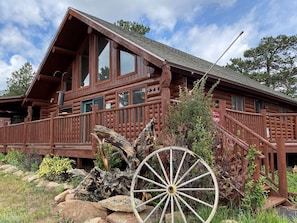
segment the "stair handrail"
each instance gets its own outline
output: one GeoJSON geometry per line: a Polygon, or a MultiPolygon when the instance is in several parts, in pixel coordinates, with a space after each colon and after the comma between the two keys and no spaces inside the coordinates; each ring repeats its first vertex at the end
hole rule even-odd
{"type": "Polygon", "coordinates": [[[240,138],[249,144],[256,144],[256,146],[264,156],[260,173],[263,176],[271,183],[278,188],[279,188],[279,184],[275,179],[275,171],[273,155],[275,153],[277,153],[277,147],[271,143],[266,139],[234,118],[230,115],[225,113],[224,116],[224,128],[239,138],[242,136],[244,136],[240,138]],[[236,131],[240,130],[239,136],[234,130],[236,131]],[[246,134],[249,137],[245,137],[246,134]],[[264,165],[264,169],[263,171],[263,167],[264,165]],[[238,128],[234,127],[237,126],[238,128]]]}

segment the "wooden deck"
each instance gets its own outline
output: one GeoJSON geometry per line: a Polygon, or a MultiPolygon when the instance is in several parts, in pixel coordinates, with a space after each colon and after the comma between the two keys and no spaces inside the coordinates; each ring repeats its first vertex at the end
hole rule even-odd
{"type": "Polygon", "coordinates": [[[138,136],[147,123],[153,118],[155,119],[155,125],[156,131],[160,132],[162,123],[160,110],[161,102],[156,102],[130,106],[126,108],[111,109],[100,111],[95,109],[91,112],[77,115],[68,115],[56,116],[52,113],[50,118],[30,122],[26,121],[22,123],[0,127],[0,152],[6,152],[12,149],[19,150],[28,153],[35,152],[41,155],[52,154],[68,157],[94,159],[94,156],[97,151],[96,143],[91,135],[95,125],[103,125],[114,130],[124,136],[132,143],[138,136]]]}

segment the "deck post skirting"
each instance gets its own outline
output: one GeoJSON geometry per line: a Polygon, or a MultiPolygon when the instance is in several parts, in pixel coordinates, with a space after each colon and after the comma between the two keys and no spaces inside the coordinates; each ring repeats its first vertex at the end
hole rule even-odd
{"type": "Polygon", "coordinates": [[[283,139],[282,137],[277,139],[277,162],[279,187],[279,192],[283,197],[288,198],[288,187],[287,183],[286,164],[286,150],[284,137],[283,139]]]}

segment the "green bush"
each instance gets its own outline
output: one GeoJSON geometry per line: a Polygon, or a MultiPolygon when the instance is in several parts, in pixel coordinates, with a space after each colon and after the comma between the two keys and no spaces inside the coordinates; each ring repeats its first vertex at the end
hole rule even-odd
{"type": "Polygon", "coordinates": [[[3,164],[4,162],[5,154],[1,153],[0,154],[0,164],[3,164]]]}
{"type": "Polygon", "coordinates": [[[25,159],[25,155],[22,153],[16,150],[13,149],[9,151],[8,152],[4,158],[2,159],[3,163],[12,165],[18,167],[20,167],[22,163],[23,163],[25,159]]]}
{"type": "Polygon", "coordinates": [[[63,157],[47,155],[42,161],[41,163],[37,174],[39,177],[43,177],[49,180],[60,181],[64,181],[66,176],[67,179],[67,170],[73,169],[72,165],[75,164],[75,161],[68,158],[63,158],[63,157]]]}
{"type": "Polygon", "coordinates": [[[189,148],[203,158],[208,164],[212,165],[212,145],[216,134],[215,129],[212,112],[215,106],[215,104],[212,99],[212,93],[217,83],[213,85],[207,93],[205,87],[206,79],[203,79],[199,82],[195,82],[192,90],[190,91],[186,88],[180,88],[179,97],[179,103],[169,106],[169,110],[166,116],[166,132],[170,141],[164,143],[164,144],[175,145],[189,148]]]}
{"type": "Polygon", "coordinates": [[[240,208],[246,213],[252,212],[251,213],[259,211],[261,207],[263,207],[267,197],[267,193],[264,188],[264,178],[259,177],[261,178],[257,180],[252,179],[255,172],[256,166],[255,162],[255,158],[260,152],[256,149],[255,145],[251,145],[250,149],[246,158],[248,161],[248,174],[246,183],[245,187],[244,196],[241,201],[240,208]]]}

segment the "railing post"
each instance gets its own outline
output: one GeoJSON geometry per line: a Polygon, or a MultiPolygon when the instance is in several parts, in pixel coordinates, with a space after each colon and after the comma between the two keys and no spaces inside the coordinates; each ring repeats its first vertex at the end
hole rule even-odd
{"type": "MultiPolygon", "coordinates": [[[[260,179],[261,163],[261,160],[259,154],[255,154],[255,168],[253,178],[256,182],[257,181],[260,179]]],[[[259,140],[255,138],[251,138],[250,140],[249,138],[249,145],[252,146],[254,145],[258,152],[259,150],[260,152],[260,145],[259,140]]]]}
{"type": "Polygon", "coordinates": [[[23,146],[22,150],[25,154],[26,150],[27,135],[28,125],[28,118],[25,118],[24,121],[23,137],[23,146]]]}
{"type": "MultiPolygon", "coordinates": [[[[164,129],[165,129],[165,119],[168,109],[168,105],[169,107],[171,93],[170,92],[170,84],[172,79],[172,75],[170,66],[165,64],[162,68],[162,72],[160,80],[161,96],[161,110],[162,117],[161,121],[162,123],[161,128],[164,129]]],[[[163,135],[163,137],[167,137],[164,135],[163,135]]],[[[166,133],[162,133],[164,134],[166,133]]]]}
{"type": "Polygon", "coordinates": [[[283,138],[282,137],[277,139],[277,162],[278,174],[279,192],[283,197],[288,198],[288,188],[287,181],[286,162],[286,151],[285,142],[283,138]]]}
{"type": "Polygon", "coordinates": [[[50,154],[54,154],[54,121],[55,113],[53,112],[51,112],[50,117],[50,154]]]}
{"type": "Polygon", "coordinates": [[[221,126],[225,127],[225,122],[226,106],[226,101],[223,100],[219,102],[219,106],[218,110],[219,114],[219,122],[221,125],[221,126]]]}
{"type": "Polygon", "coordinates": [[[266,121],[267,114],[267,110],[265,109],[261,109],[260,113],[262,116],[262,121],[263,131],[262,136],[266,139],[268,139],[267,130],[267,119],[266,121]]]}
{"type": "MultiPolygon", "coordinates": [[[[98,110],[98,105],[93,105],[92,108],[92,112],[91,121],[92,131],[94,130],[95,126],[97,123],[96,114],[98,110]]],[[[92,152],[95,158],[95,154],[97,153],[97,142],[96,138],[91,136],[92,152]]]]}

